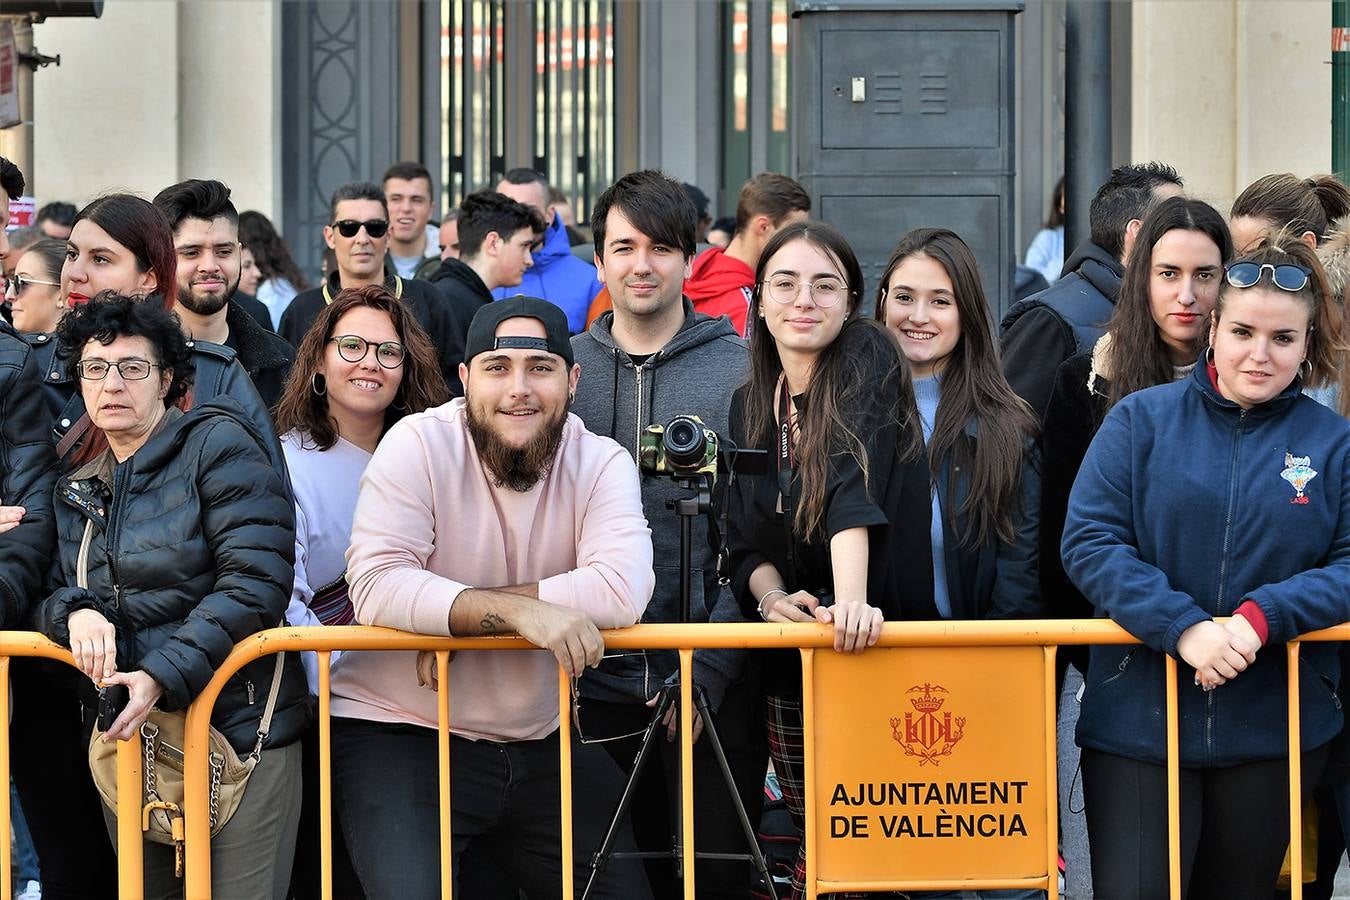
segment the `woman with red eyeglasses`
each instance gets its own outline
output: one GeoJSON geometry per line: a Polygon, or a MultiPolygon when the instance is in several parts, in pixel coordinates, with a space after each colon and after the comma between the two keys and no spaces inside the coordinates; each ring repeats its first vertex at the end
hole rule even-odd
{"type": "MultiPolygon", "coordinates": [[[[1312,249],[1295,236],[1276,235],[1228,264],[1209,328],[1209,346],[1190,376],[1133,393],[1114,404],[1091,444],[1070,495],[1062,547],[1065,571],[1101,615],[1112,618],[1143,645],[1093,646],[1078,726],[1095,894],[1110,897],[1166,897],[1168,889],[1164,655],[1179,661],[1181,875],[1184,897],[1270,898],[1289,839],[1286,642],[1350,618],[1350,424],[1301,392],[1304,384],[1333,371],[1342,338],[1324,274],[1312,249]]],[[[1321,776],[1332,740],[1342,729],[1338,647],[1330,642],[1303,644],[1298,663],[1304,799],[1321,776]]]]}

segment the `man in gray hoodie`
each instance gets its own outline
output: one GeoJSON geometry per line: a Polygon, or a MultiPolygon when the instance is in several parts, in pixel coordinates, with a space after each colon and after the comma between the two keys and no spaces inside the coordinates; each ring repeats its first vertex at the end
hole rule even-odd
{"type": "MultiPolygon", "coordinates": [[[[696,211],[680,183],[652,170],[625,175],[599,197],[592,215],[597,271],[609,290],[614,305],[572,342],[582,373],[572,409],[593,432],[614,438],[636,458],[639,436],[650,424],[664,424],[678,415],[695,415],[721,436],[727,435],[731,394],[745,378],[748,359],[745,346],[728,320],[695,313],[683,290],[695,252],[696,211]]],[[[610,655],[580,680],[577,722],[584,739],[603,739],[613,758],[628,771],[663,684],[679,670],[674,651],[634,651],[610,655]]],[[[745,651],[698,651],[694,654],[694,683],[705,691],[752,823],[757,823],[762,802],[766,752],[755,680],[748,676],[745,651]]],[[[652,534],[657,585],[642,622],[680,622],[680,521],[666,501],[690,495],[668,477],[641,475],[644,509],[652,534]]],[[[674,715],[667,715],[659,759],[652,759],[639,782],[632,810],[635,835],[642,850],[670,850],[670,834],[677,833],[678,755],[674,715]]],[[[695,831],[698,851],[746,852],[745,841],[708,740],[698,740],[704,723],[695,721],[695,831]]],[[[744,621],[735,600],[717,578],[717,541],[703,518],[694,522],[690,622],[744,621]]],[[[696,875],[700,898],[746,897],[748,866],[743,862],[699,860],[696,875]]],[[[679,896],[679,884],[669,859],[647,864],[655,898],[679,896]]]]}

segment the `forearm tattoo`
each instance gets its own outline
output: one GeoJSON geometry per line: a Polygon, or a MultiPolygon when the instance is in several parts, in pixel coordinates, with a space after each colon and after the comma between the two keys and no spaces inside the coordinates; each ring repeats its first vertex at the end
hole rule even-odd
{"type": "Polygon", "coordinates": [[[480,620],[480,629],[485,632],[497,632],[505,630],[505,620],[500,616],[494,613],[488,613],[480,620]]]}

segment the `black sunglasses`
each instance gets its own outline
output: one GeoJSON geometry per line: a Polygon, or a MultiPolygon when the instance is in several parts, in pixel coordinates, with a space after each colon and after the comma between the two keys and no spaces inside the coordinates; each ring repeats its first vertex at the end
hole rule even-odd
{"type": "Polygon", "coordinates": [[[365,221],[349,220],[343,220],[335,222],[333,227],[345,238],[354,238],[360,230],[363,226],[369,236],[376,239],[384,236],[388,230],[389,224],[387,220],[374,219],[365,221]]]}
{"type": "Polygon", "coordinates": [[[1292,264],[1281,264],[1259,263],[1252,261],[1238,261],[1226,268],[1226,279],[1231,286],[1239,288],[1247,288],[1257,285],[1266,270],[1270,271],[1273,285],[1287,292],[1299,292],[1307,286],[1311,276],[1311,271],[1303,266],[1292,264]]]}

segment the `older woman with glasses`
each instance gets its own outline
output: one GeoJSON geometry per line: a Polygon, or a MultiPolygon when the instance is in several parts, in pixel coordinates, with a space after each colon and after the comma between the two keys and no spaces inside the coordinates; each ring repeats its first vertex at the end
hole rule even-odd
{"type": "MultiPolygon", "coordinates": [[[[1092,604],[1139,639],[1143,646],[1093,646],[1078,727],[1095,893],[1112,897],[1166,896],[1168,881],[1164,654],[1179,661],[1181,867],[1184,893],[1191,898],[1270,898],[1289,837],[1285,641],[1350,619],[1350,430],[1340,416],[1300,393],[1304,382],[1329,368],[1341,338],[1324,274],[1311,247],[1296,237],[1275,237],[1228,265],[1209,329],[1209,347],[1187,378],[1125,395],[1110,409],[1087,453],[1071,493],[1063,540],[1064,570],[1092,604]]],[[[1305,799],[1327,762],[1330,741],[1342,728],[1337,646],[1317,641],[1302,646],[1299,665],[1303,792],[1305,799]]]]}
{"type": "MultiPolygon", "coordinates": [[[[294,581],[287,618],[292,625],[353,625],[352,605],[348,598],[345,561],[361,477],[383,435],[399,418],[446,402],[450,398],[431,343],[409,307],[380,286],[342,289],[317,317],[298,348],[296,361],[277,408],[277,423],[294,489],[296,524],[294,581]]],[[[297,897],[318,896],[319,875],[318,810],[318,727],[311,728],[305,740],[306,787],[293,889],[297,897]]],[[[336,897],[361,895],[346,854],[339,829],[334,829],[336,897]]],[[[303,657],[312,695],[317,693],[317,668],[313,653],[303,657]]],[[[331,655],[335,665],[341,654],[331,655]]]]}
{"type": "MultiPolygon", "coordinates": [[[[55,491],[58,544],[54,592],[40,605],[40,630],[72,651],[92,700],[92,684],[125,689],[125,704],[100,740],[126,740],[138,732],[152,710],[183,711],[210,681],[236,643],[258,631],[281,624],[292,572],[293,510],[281,476],[268,458],[265,438],[237,402],[221,397],[183,414],[177,406],[194,378],[193,356],[175,315],[135,298],[105,293],[68,314],[58,329],[58,355],[78,380],[85,406],[108,448],[62,476],[55,491]]],[[[239,756],[259,754],[240,806],[213,839],[213,897],[285,897],[300,802],[300,737],[307,715],[302,671],[296,658],[255,660],[230,679],[213,708],[212,723],[239,756]]],[[[181,896],[172,846],[146,843],[144,858],[147,897],[181,896]]],[[[104,809],[110,834],[117,828],[112,811],[104,809]]]]}

